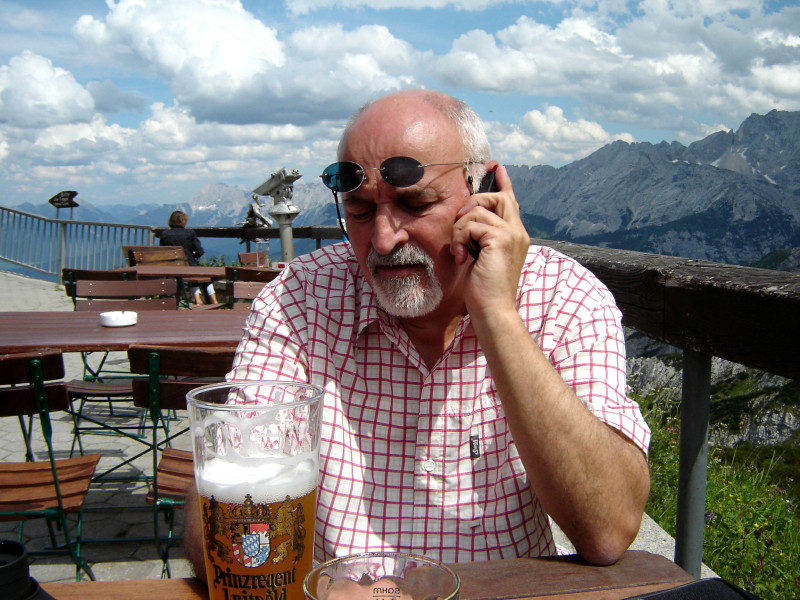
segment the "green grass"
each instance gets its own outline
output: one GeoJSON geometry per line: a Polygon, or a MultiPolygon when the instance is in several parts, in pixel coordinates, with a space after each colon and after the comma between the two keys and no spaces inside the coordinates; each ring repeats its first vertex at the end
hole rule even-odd
{"type": "Polygon", "coordinates": [[[217,255],[213,256],[205,256],[198,261],[199,266],[231,266],[240,264],[238,260],[230,259],[224,255],[217,255]]]}
{"type": "MultiPolygon", "coordinates": [[[[734,449],[710,448],[709,455],[703,561],[717,574],[766,600],[800,598],[800,475],[800,435],[780,447],[757,447],[742,445],[734,449]]],[[[637,399],[653,432],[650,453],[652,484],[650,497],[646,511],[666,531],[674,536],[678,477],[679,403],[673,390],[662,394],[637,399]]]]}

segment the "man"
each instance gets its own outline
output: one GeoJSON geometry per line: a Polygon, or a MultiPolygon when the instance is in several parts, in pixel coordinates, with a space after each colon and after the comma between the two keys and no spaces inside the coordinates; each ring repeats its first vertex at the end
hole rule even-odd
{"type": "MultiPolygon", "coordinates": [[[[426,91],[405,91],[385,96],[358,112],[342,136],[338,162],[326,169],[323,179],[341,201],[349,243],[332,245],[296,260],[255,301],[230,377],[240,379],[294,379],[320,385],[326,391],[315,549],[316,558],[382,549],[411,551],[449,562],[555,554],[548,516],[556,521],[586,560],[603,565],[617,560],[637,534],[650,486],[645,454],[650,434],[635,404],[626,399],[624,340],[611,293],[584,268],[550,249],[530,246],[506,170],[490,159],[481,122],[465,105],[445,95],[426,91]],[[485,170],[496,172],[497,192],[474,193],[485,170]],[[481,248],[476,260],[467,249],[472,240],[481,248]]],[[[189,534],[198,525],[188,523],[189,553],[201,543],[189,534]]]]}

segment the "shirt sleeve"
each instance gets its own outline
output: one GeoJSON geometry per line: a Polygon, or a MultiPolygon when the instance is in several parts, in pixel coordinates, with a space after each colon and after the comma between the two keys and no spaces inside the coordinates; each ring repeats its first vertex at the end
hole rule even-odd
{"type": "Polygon", "coordinates": [[[550,261],[537,275],[537,279],[550,280],[553,287],[544,295],[540,289],[534,288],[524,294],[521,306],[529,315],[532,335],[566,383],[573,389],[580,400],[595,416],[625,436],[644,452],[648,452],[650,432],[637,403],[627,397],[626,350],[620,312],[610,291],[589,271],[571,259],[563,258],[550,261]],[[540,307],[536,311],[530,308],[538,303],[540,307]]]}
{"type": "Polygon", "coordinates": [[[305,326],[305,314],[302,308],[302,289],[298,284],[292,289],[288,282],[281,277],[267,285],[254,302],[246,323],[243,335],[236,352],[232,369],[226,379],[251,380],[255,379],[268,380],[284,380],[308,383],[308,361],[304,336],[305,326]]]}
{"type": "Polygon", "coordinates": [[[199,258],[204,255],[204,250],[201,243],[199,238],[196,233],[192,230],[191,242],[192,248],[192,252],[195,258],[199,258]]]}

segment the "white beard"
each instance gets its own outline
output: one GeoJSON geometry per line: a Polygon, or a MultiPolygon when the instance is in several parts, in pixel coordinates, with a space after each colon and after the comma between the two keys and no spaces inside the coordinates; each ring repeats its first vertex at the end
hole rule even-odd
{"type": "Polygon", "coordinates": [[[410,245],[404,245],[388,255],[380,255],[374,249],[370,250],[367,260],[367,265],[371,275],[371,282],[379,305],[388,313],[400,318],[413,318],[423,316],[434,310],[440,303],[443,297],[441,285],[434,273],[434,266],[432,258],[420,248],[410,245]],[[425,274],[381,278],[376,276],[376,266],[395,266],[408,264],[423,265],[426,270],[425,274]]]}

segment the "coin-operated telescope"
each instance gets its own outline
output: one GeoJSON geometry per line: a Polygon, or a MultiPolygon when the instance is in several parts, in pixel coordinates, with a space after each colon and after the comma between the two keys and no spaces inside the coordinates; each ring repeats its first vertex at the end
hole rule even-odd
{"type": "Polygon", "coordinates": [[[276,203],[281,199],[285,199],[291,202],[293,192],[292,183],[303,176],[298,169],[288,169],[284,167],[274,173],[265,181],[253,190],[253,193],[260,196],[264,196],[268,195],[273,197],[276,203]]]}
{"type": "Polygon", "coordinates": [[[293,194],[293,183],[302,176],[298,169],[288,169],[284,167],[275,172],[265,181],[253,190],[254,205],[261,205],[257,196],[269,196],[273,198],[273,206],[269,211],[269,215],[275,219],[279,225],[282,255],[282,261],[287,262],[294,258],[293,241],[291,223],[300,211],[294,204],[292,200],[293,194]]]}

